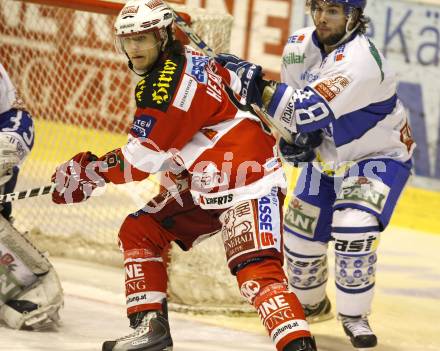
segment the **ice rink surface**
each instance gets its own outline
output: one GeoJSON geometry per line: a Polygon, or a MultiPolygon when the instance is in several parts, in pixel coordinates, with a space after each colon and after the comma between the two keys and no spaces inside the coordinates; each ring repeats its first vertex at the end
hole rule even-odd
{"type": "MultiPolygon", "coordinates": [[[[376,295],[370,322],[379,339],[379,347],[370,350],[385,351],[440,351],[440,235],[426,234],[399,228],[390,228],[383,234],[379,252],[379,260],[376,295]]],[[[0,326],[0,351],[41,351],[45,350],[56,351],[68,350],[77,351],[101,350],[102,341],[125,335],[130,331],[125,316],[123,289],[123,271],[119,269],[59,258],[52,258],[62,279],[65,292],[65,307],[62,313],[62,324],[58,329],[41,332],[14,331],[0,326]]],[[[171,312],[170,317],[175,351],[207,351],[238,350],[268,351],[275,350],[256,317],[238,318],[218,316],[190,316],[171,312]]],[[[337,319],[311,325],[312,331],[316,337],[319,351],[347,351],[354,350],[345,336],[337,319]]],[[[333,278],[327,288],[331,300],[334,302],[333,278]]]]}

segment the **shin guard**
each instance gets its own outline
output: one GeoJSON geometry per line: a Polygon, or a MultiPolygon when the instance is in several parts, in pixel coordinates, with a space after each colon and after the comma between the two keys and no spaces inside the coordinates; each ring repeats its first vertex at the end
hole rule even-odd
{"type": "Polygon", "coordinates": [[[268,332],[278,351],[282,351],[287,344],[296,339],[311,336],[301,305],[295,294],[288,291],[286,280],[280,261],[273,259],[264,259],[264,260],[250,264],[246,266],[237,272],[237,278],[240,288],[241,293],[256,309],[264,326],[268,332]]]}

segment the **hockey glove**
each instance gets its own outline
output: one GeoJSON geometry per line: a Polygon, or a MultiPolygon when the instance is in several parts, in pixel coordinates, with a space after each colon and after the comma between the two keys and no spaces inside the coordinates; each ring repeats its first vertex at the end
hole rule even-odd
{"type": "Polygon", "coordinates": [[[282,159],[286,162],[294,166],[294,167],[298,167],[302,163],[312,162],[316,155],[313,149],[321,144],[323,139],[323,134],[322,130],[312,132],[308,133],[298,133],[293,136],[293,144],[289,144],[282,138],[280,138],[279,147],[281,154],[282,159]]]}
{"type": "Polygon", "coordinates": [[[241,88],[239,93],[248,104],[255,104],[262,108],[262,91],[260,87],[263,80],[262,67],[241,59],[234,55],[223,53],[216,56],[215,60],[228,70],[235,72],[241,81],[241,88]]]}
{"type": "Polygon", "coordinates": [[[96,188],[104,186],[106,182],[100,171],[104,171],[105,165],[102,161],[97,161],[97,157],[88,151],[77,154],[70,160],[58,167],[52,176],[51,180],[57,184],[56,188],[52,195],[52,201],[58,204],[78,203],[88,199],[96,188]]]}

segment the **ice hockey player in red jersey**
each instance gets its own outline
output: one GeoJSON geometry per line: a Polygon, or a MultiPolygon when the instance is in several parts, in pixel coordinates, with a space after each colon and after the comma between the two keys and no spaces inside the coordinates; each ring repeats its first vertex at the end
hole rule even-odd
{"type": "Polygon", "coordinates": [[[142,78],[135,88],[136,109],[127,144],[98,158],[90,152],[80,153],[64,164],[58,167],[52,178],[58,185],[52,200],[59,204],[80,202],[89,198],[93,190],[109,182],[117,184],[146,179],[150,174],[166,171],[164,190],[142,209],[127,216],[119,231],[119,245],[124,254],[127,311],[134,333],[103,344],[103,350],[172,350],[173,344],[169,328],[166,303],[167,273],[162,257],[164,249],[173,241],[186,251],[203,239],[215,234],[222,235],[229,269],[236,277],[241,294],[254,306],[278,351],[312,351],[316,348],[297,297],[287,289],[287,280],[282,268],[283,262],[281,228],[281,216],[285,178],[276,152],[275,141],[271,135],[265,132],[258,118],[238,102],[240,97],[228,85],[230,78],[229,72],[209,58],[184,46],[174,38],[172,30],[173,12],[160,0],[135,0],[126,2],[115,23],[117,42],[129,60],[129,67],[142,78]]]}

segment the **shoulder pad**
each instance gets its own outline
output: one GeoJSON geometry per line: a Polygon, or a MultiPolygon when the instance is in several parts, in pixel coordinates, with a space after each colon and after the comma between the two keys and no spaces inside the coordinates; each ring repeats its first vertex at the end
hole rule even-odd
{"type": "Polygon", "coordinates": [[[148,76],[140,81],[137,85],[135,91],[135,97],[137,108],[154,108],[159,110],[165,112],[172,101],[174,95],[182,74],[185,61],[185,56],[177,55],[167,59],[151,71],[148,76]]]}

